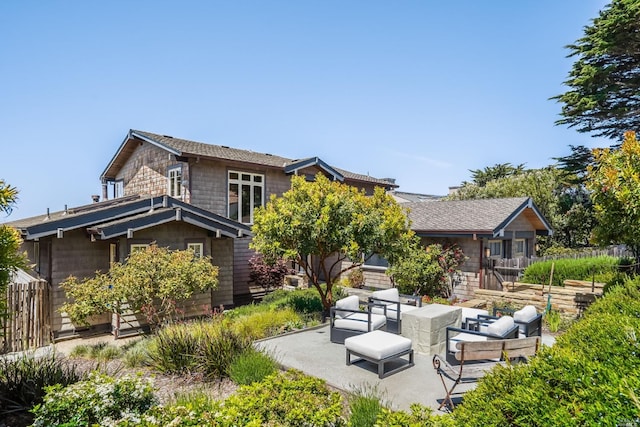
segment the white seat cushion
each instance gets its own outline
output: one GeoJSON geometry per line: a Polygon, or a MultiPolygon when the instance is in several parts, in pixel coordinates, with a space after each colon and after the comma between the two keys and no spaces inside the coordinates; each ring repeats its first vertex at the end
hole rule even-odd
{"type": "Polygon", "coordinates": [[[488,315],[488,310],[466,307],[461,307],[461,319],[463,323],[464,323],[467,318],[476,319],[478,318],[478,315],[488,315]]]}
{"type": "MultiPolygon", "coordinates": [[[[337,301],[335,305],[336,309],[360,310],[359,303],[359,298],[356,294],[348,297],[343,298],[337,301]]],[[[353,314],[350,312],[335,310],[335,318],[341,318],[353,314]]]]}
{"type": "MultiPolygon", "coordinates": [[[[387,318],[393,320],[398,320],[397,304],[387,304],[386,313],[387,318]]],[[[400,318],[402,318],[402,314],[416,309],[421,307],[405,304],[400,304],[400,318]]],[[[384,314],[384,308],[379,306],[372,306],[372,313],[380,314],[384,314]]]]}
{"type": "Polygon", "coordinates": [[[375,299],[381,299],[394,302],[399,302],[399,292],[397,288],[390,288],[384,290],[374,291],[371,295],[375,303],[375,299]]]}
{"type": "Polygon", "coordinates": [[[514,321],[526,323],[534,319],[537,315],[537,311],[534,305],[528,305],[519,310],[514,312],[513,317],[514,321]]]}
{"type": "Polygon", "coordinates": [[[499,336],[504,336],[506,332],[512,329],[515,325],[513,317],[509,316],[503,316],[498,319],[487,326],[487,333],[492,335],[499,336]]]}
{"type": "MultiPolygon", "coordinates": [[[[368,331],[368,314],[365,312],[360,312],[358,313],[350,313],[349,315],[340,318],[336,317],[334,323],[335,328],[366,332],[368,331]]],[[[371,314],[371,330],[379,329],[386,324],[386,317],[383,315],[375,314],[371,314]]]]}
{"type": "Polygon", "coordinates": [[[465,341],[465,342],[474,341],[486,341],[488,337],[484,336],[467,333],[460,333],[454,337],[450,337],[449,342],[449,350],[457,350],[457,343],[465,341]]]}
{"type": "Polygon", "coordinates": [[[380,360],[400,353],[411,349],[412,343],[410,339],[402,336],[381,331],[373,331],[368,333],[347,338],[344,343],[345,347],[349,350],[371,358],[376,360],[380,360]]]}

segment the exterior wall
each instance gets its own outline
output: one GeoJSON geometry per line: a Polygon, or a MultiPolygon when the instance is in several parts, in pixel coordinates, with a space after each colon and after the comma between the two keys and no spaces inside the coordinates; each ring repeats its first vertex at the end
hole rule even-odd
{"type": "MultiPolygon", "coordinates": [[[[105,272],[109,269],[109,242],[103,241],[91,242],[90,238],[81,230],[65,232],[62,240],[55,237],[40,240],[41,248],[45,240],[49,240],[51,245],[51,257],[49,261],[51,266],[51,276],[43,276],[51,285],[52,293],[51,298],[52,330],[55,337],[74,334],[77,328],[72,323],[66,314],[60,312],[59,310],[63,303],[67,302],[66,294],[59,284],[70,276],[74,276],[80,280],[94,276],[97,270],[105,272]]],[[[96,316],[90,320],[91,325],[98,328],[107,328],[110,321],[110,315],[96,316]]]]}
{"type": "Polygon", "coordinates": [[[228,170],[261,174],[265,175],[265,202],[269,200],[271,193],[279,196],[290,188],[290,177],[280,171],[252,166],[241,166],[226,162],[211,160],[201,160],[190,165],[191,177],[191,203],[202,208],[226,217],[228,213],[228,170]]]}
{"type": "MultiPolygon", "coordinates": [[[[38,243],[40,250],[39,264],[34,267],[39,276],[51,283],[52,292],[51,299],[52,329],[55,338],[72,335],[83,329],[74,325],[65,314],[59,312],[60,307],[67,301],[66,294],[59,284],[72,275],[81,280],[94,276],[97,270],[105,272],[109,269],[109,255],[110,243],[117,243],[119,260],[124,261],[130,252],[130,243],[150,243],[155,240],[160,246],[183,250],[190,241],[202,241],[204,245],[204,254],[212,257],[213,264],[219,266],[219,284],[216,290],[199,293],[183,304],[184,316],[191,317],[204,314],[206,310],[223,305],[228,306],[233,304],[233,239],[225,238],[217,239],[209,237],[206,231],[189,224],[175,222],[136,232],[133,239],[122,238],[111,241],[91,241],[84,231],[79,230],[66,232],[61,240],[55,237],[42,238],[38,243]]],[[[112,320],[108,313],[90,319],[91,329],[110,329],[112,320]]],[[[122,330],[133,327],[139,327],[145,323],[141,317],[131,315],[120,321],[122,330]],[[132,324],[127,325],[126,320],[132,324]]],[[[38,259],[34,249],[34,242],[24,242],[23,247],[27,252],[30,262],[36,263],[38,259]]],[[[117,319],[113,319],[113,325],[117,328],[117,319]]]]}
{"type": "Polygon", "coordinates": [[[249,274],[250,270],[249,263],[249,259],[256,253],[248,247],[252,238],[247,237],[234,240],[233,278],[234,284],[233,294],[237,296],[250,294],[249,283],[249,274]]]}
{"type": "Polygon", "coordinates": [[[190,202],[189,178],[190,174],[188,163],[176,161],[175,157],[167,152],[147,142],[141,142],[140,145],[118,173],[115,179],[124,181],[124,195],[131,195],[138,194],[146,196],[159,196],[167,194],[167,172],[169,168],[180,165],[182,168],[182,194],[181,201],[190,202]]]}

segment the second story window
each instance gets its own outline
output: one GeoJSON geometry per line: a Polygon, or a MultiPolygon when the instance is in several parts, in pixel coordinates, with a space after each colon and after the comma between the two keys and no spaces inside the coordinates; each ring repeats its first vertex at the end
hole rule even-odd
{"type": "Polygon", "coordinates": [[[177,166],[169,169],[168,172],[168,187],[167,191],[168,195],[172,197],[179,198],[182,196],[182,170],[181,166],[177,166]]]}
{"type": "Polygon", "coordinates": [[[119,180],[114,182],[114,198],[119,198],[124,196],[124,182],[123,180],[119,180]]]}
{"type": "Polygon", "coordinates": [[[247,224],[253,223],[253,214],[256,207],[263,206],[264,202],[264,175],[260,174],[247,173],[234,171],[228,171],[228,214],[229,218],[247,224]]]}

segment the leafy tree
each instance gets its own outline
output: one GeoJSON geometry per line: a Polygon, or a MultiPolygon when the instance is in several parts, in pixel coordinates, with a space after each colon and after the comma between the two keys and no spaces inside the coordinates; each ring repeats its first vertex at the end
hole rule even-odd
{"type": "Polygon", "coordinates": [[[278,198],[273,195],[265,207],[257,209],[254,218],[252,248],[262,254],[267,262],[280,258],[296,262],[304,270],[309,282],[319,291],[324,309],[328,311],[333,303],[333,286],[340,275],[363,264],[366,259],[374,254],[382,255],[391,263],[404,251],[414,234],[408,229],[407,219],[400,205],[381,188],[377,188],[372,196],[366,196],[364,192],[342,183],[329,181],[325,176],[317,174],[314,182],[307,182],[303,176],[292,176],[291,189],[278,198]],[[323,280],[326,286],[321,286],[323,280]]]}
{"type": "Polygon", "coordinates": [[[0,211],[10,214],[17,200],[18,190],[14,187],[12,187],[4,181],[5,180],[0,179],[0,211]]]}
{"type": "Polygon", "coordinates": [[[640,0],[614,0],[606,6],[593,21],[591,25],[585,27],[583,36],[573,44],[566,46],[570,51],[569,57],[577,57],[565,83],[569,87],[568,91],[553,98],[562,104],[561,118],[555,123],[575,128],[580,132],[593,132],[595,136],[604,136],[610,138],[619,138],[626,130],[640,130],[640,37],[640,0]]]}
{"type": "Polygon", "coordinates": [[[160,323],[171,319],[178,314],[177,301],[189,299],[194,293],[217,287],[218,281],[218,267],[212,265],[208,257],[196,258],[192,250],[172,251],[166,248],[161,248],[154,244],[145,249],[133,252],[125,263],[113,263],[108,273],[96,272],[95,277],[80,281],[72,276],[60,284],[72,302],[65,303],[59,310],[67,313],[73,322],[87,324],[90,316],[106,313],[112,313],[122,316],[128,312],[143,313],[152,328],[158,327],[160,323]]]}
{"type": "MultiPolygon", "coordinates": [[[[23,243],[19,233],[16,229],[2,224],[0,227],[0,316],[7,316],[6,290],[12,276],[17,270],[26,268],[28,260],[25,254],[19,252],[20,245],[23,243]]],[[[0,179],[0,211],[9,214],[17,200],[17,189],[5,183],[5,181],[0,179]]]]}
{"type": "Polygon", "coordinates": [[[524,170],[524,164],[520,164],[516,166],[513,166],[509,163],[505,163],[501,164],[497,164],[493,166],[488,166],[483,169],[469,170],[472,174],[473,184],[483,187],[490,181],[515,175],[521,174],[524,170]]]}
{"type": "Polygon", "coordinates": [[[636,258],[640,257],[640,198],[640,144],[636,138],[635,132],[630,131],[625,133],[622,145],[617,149],[594,149],[594,165],[589,168],[587,177],[586,186],[590,190],[595,209],[597,224],[594,230],[594,237],[596,242],[603,245],[623,243],[634,253],[636,258]]]}
{"type": "Polygon", "coordinates": [[[426,295],[432,297],[450,297],[453,291],[449,275],[453,273],[466,259],[460,248],[456,245],[445,247],[439,244],[431,244],[425,248],[416,241],[405,254],[386,270],[401,293],[417,295],[426,295]]]}
{"type": "Polygon", "coordinates": [[[575,146],[569,144],[572,154],[562,157],[552,158],[557,161],[557,168],[563,172],[565,184],[569,186],[578,185],[582,185],[587,172],[587,167],[593,163],[593,155],[592,150],[583,145],[575,146]]]}

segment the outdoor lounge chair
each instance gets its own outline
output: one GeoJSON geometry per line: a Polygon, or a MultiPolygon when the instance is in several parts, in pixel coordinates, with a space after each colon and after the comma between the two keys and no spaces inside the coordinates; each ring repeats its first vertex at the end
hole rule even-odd
{"type": "Polygon", "coordinates": [[[367,301],[372,304],[371,311],[376,314],[382,314],[386,316],[387,324],[386,330],[393,333],[400,334],[402,325],[402,314],[416,309],[422,307],[422,300],[420,296],[404,295],[399,293],[397,287],[383,290],[374,291],[367,301]]]}
{"type": "Polygon", "coordinates": [[[336,301],[335,306],[330,308],[330,341],[334,343],[344,344],[344,340],[349,337],[384,328],[386,324],[386,316],[383,314],[376,314],[371,311],[371,305],[368,305],[367,310],[361,310],[358,295],[353,295],[336,301]]]}
{"type": "Polygon", "coordinates": [[[518,327],[511,316],[503,316],[497,319],[483,319],[480,317],[477,319],[467,319],[466,328],[446,327],[446,353],[450,354],[454,353],[458,342],[465,342],[484,341],[496,339],[507,339],[518,338],[518,327]]]}
{"type": "Polygon", "coordinates": [[[479,318],[483,318],[489,320],[494,320],[499,318],[498,315],[511,315],[518,326],[519,332],[518,337],[542,336],[542,313],[538,313],[534,305],[528,305],[517,311],[511,309],[494,307],[493,312],[493,316],[484,315],[480,315],[479,318]]]}

